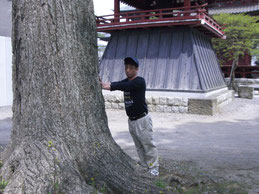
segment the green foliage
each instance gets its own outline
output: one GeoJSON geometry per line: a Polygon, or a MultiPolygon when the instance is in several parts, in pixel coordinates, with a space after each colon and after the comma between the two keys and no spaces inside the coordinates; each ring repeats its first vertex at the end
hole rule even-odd
{"type": "MultiPolygon", "coordinates": [[[[5,181],[1,176],[0,178],[0,194],[3,193],[5,188],[8,183],[9,182],[5,181]]],[[[0,169],[1,169],[3,165],[3,161],[1,159],[0,161],[0,169]]]]}
{"type": "Polygon", "coordinates": [[[155,181],[157,182],[155,183],[157,187],[163,188],[163,189],[167,187],[167,184],[161,180],[157,180],[159,181],[155,181]]]}
{"type": "Polygon", "coordinates": [[[106,187],[102,187],[100,190],[101,193],[107,194],[107,188],[106,187]]]}
{"type": "Polygon", "coordinates": [[[105,33],[97,32],[98,39],[99,38],[105,38],[106,37],[105,33]]]}
{"type": "Polygon", "coordinates": [[[220,56],[220,62],[222,65],[222,60],[226,59],[231,60],[238,60],[239,56],[243,56],[246,52],[251,55],[257,55],[259,58],[259,51],[256,47],[259,43],[259,23],[256,23],[256,21],[259,21],[259,16],[251,16],[243,14],[222,14],[218,15],[215,15],[214,18],[220,25],[224,27],[224,31],[227,38],[226,40],[215,38],[213,40],[213,45],[215,49],[218,56],[220,56]]]}
{"type": "MultiPolygon", "coordinates": [[[[1,169],[3,165],[3,161],[1,159],[1,153],[0,154],[0,169],[1,169]]],[[[5,149],[1,146],[0,147],[0,152],[1,152],[5,149]]]]}
{"type": "MultiPolygon", "coordinates": [[[[148,19],[152,19],[150,20],[154,19],[158,19],[160,18],[156,16],[152,16],[148,19]]],[[[154,12],[150,12],[150,14],[157,14],[154,12]]]]}
{"type": "Polygon", "coordinates": [[[106,185],[100,185],[96,184],[95,179],[93,176],[90,180],[90,182],[86,183],[94,187],[94,189],[92,193],[95,194],[101,193],[105,194],[109,193],[108,192],[106,185]]]}
{"type": "Polygon", "coordinates": [[[0,193],[3,193],[6,186],[7,186],[8,182],[6,181],[1,177],[0,180],[0,193]]]}
{"type": "Polygon", "coordinates": [[[53,142],[52,141],[48,141],[48,146],[49,148],[53,146],[53,142]]]}
{"type": "Polygon", "coordinates": [[[53,175],[52,187],[52,191],[47,193],[50,194],[63,194],[62,189],[62,185],[59,180],[58,177],[58,167],[60,163],[60,161],[58,157],[56,156],[55,158],[55,156],[57,152],[57,151],[54,144],[52,140],[49,140],[47,144],[49,152],[51,153],[54,158],[53,159],[53,164],[54,168],[53,175]]]}

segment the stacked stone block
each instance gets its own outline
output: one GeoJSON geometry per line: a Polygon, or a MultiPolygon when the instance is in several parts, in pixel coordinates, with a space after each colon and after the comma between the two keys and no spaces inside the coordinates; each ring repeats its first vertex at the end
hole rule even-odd
{"type": "Polygon", "coordinates": [[[222,108],[234,100],[234,91],[230,90],[223,92],[216,95],[213,95],[207,98],[197,98],[199,99],[191,98],[189,100],[188,108],[189,112],[187,112],[193,114],[208,115],[213,115],[217,113],[222,108]]]}
{"type": "Polygon", "coordinates": [[[238,89],[238,95],[240,98],[244,98],[253,99],[254,95],[254,88],[250,86],[239,86],[238,89]]]}
{"type": "MultiPolygon", "coordinates": [[[[229,90],[225,90],[209,96],[201,98],[181,97],[177,97],[161,95],[161,96],[157,95],[157,94],[153,96],[149,95],[146,96],[146,102],[148,106],[148,110],[151,112],[156,112],[179,113],[187,113],[196,114],[209,115],[213,115],[219,111],[223,107],[234,100],[234,91],[229,90]]],[[[125,109],[124,102],[123,93],[104,93],[105,105],[105,109],[121,109],[121,110],[125,109]]]]}
{"type": "MultiPolygon", "coordinates": [[[[255,79],[241,78],[235,78],[234,82],[235,82],[236,85],[250,85],[259,84],[259,79],[255,79]]],[[[229,86],[229,84],[230,79],[229,78],[225,78],[226,81],[229,86]]]]}
{"type": "MultiPolygon", "coordinates": [[[[148,110],[151,112],[159,112],[178,113],[187,113],[188,111],[188,100],[187,98],[177,97],[155,96],[147,96],[146,98],[146,102],[148,106],[148,110]]],[[[105,104],[105,108],[108,109],[124,109],[124,101],[122,93],[121,95],[115,94],[117,95],[109,94],[104,94],[105,104]]]]}

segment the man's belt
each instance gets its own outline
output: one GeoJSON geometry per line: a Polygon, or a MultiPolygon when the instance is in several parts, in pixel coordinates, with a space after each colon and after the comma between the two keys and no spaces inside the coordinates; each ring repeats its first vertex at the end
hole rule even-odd
{"type": "Polygon", "coordinates": [[[145,112],[137,116],[131,117],[128,118],[132,121],[137,120],[147,115],[147,113],[145,112]]]}

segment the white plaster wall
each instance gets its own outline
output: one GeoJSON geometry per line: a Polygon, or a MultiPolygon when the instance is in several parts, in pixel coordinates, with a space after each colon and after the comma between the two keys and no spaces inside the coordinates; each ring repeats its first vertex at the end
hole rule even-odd
{"type": "Polygon", "coordinates": [[[11,39],[10,37],[6,37],[0,36],[0,106],[11,106],[12,104],[13,97],[12,88],[12,56],[11,39]]]}

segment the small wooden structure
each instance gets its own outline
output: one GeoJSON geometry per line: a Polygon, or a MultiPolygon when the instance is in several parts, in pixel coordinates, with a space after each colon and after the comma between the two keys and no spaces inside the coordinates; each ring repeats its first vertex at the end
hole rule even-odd
{"type": "Polygon", "coordinates": [[[184,92],[207,92],[226,87],[224,79],[211,43],[211,37],[223,38],[224,34],[220,25],[206,13],[206,4],[199,4],[200,0],[169,0],[152,1],[150,0],[122,0],[120,1],[138,9],[138,11],[120,12],[119,0],[114,0],[114,14],[105,16],[97,16],[97,28],[99,32],[107,32],[111,33],[111,37],[107,46],[100,64],[100,76],[103,81],[117,81],[125,78],[123,60],[127,56],[132,56],[138,58],[140,62],[139,75],[145,78],[147,83],[147,89],[152,90],[160,90],[184,92]]]}

